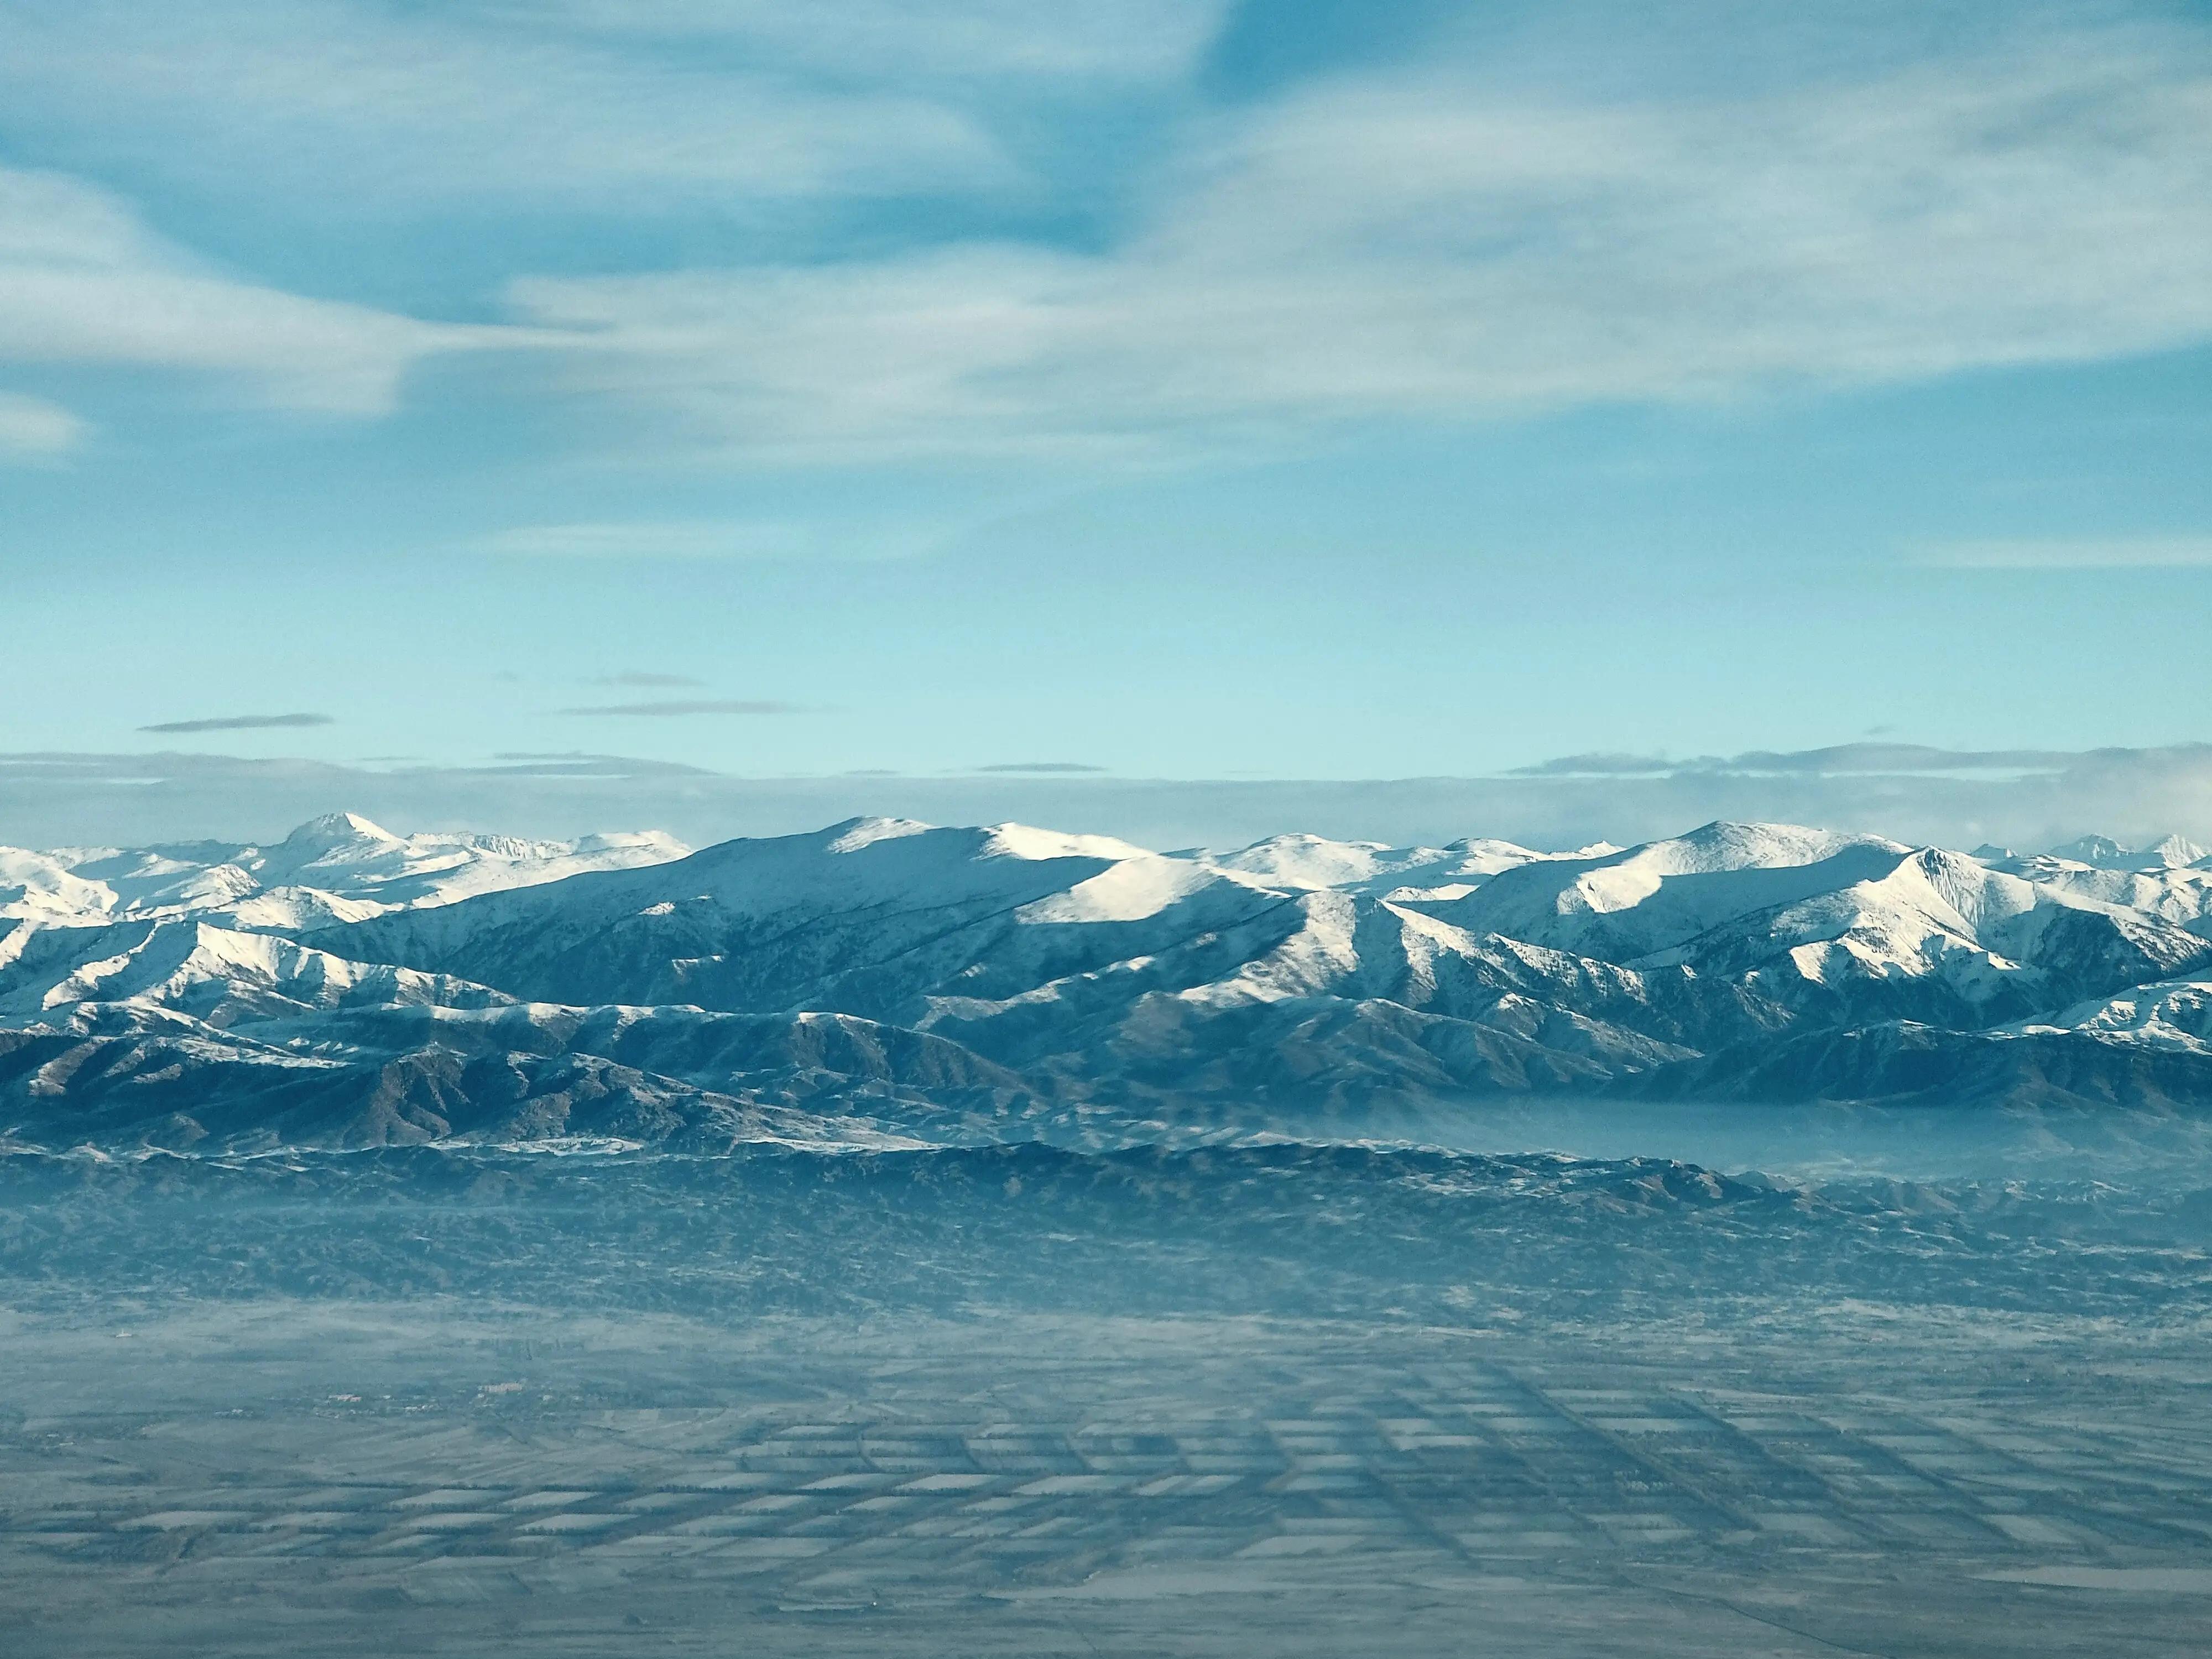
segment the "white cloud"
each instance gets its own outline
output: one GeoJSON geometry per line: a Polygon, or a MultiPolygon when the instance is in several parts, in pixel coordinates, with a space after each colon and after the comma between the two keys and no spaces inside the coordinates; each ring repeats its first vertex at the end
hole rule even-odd
{"type": "Polygon", "coordinates": [[[0,392],[0,459],[40,461],[55,459],[76,447],[86,432],[85,423],[68,410],[48,401],[21,394],[0,392]]]}
{"type": "Polygon", "coordinates": [[[496,555],[569,559],[785,557],[807,550],[808,527],[795,523],[647,522],[609,521],[550,524],[513,527],[485,535],[474,544],[478,550],[496,555]]]}
{"type": "MultiPolygon", "coordinates": [[[[480,0],[429,9],[348,0],[245,0],[155,10],[101,0],[57,9],[1,3],[15,40],[0,61],[0,106],[84,156],[285,213],[348,221],[480,210],[494,258],[524,214],[617,213],[683,226],[762,205],[895,204],[867,256],[620,274],[520,276],[504,290],[521,328],[462,328],[292,294],[199,264],[112,198],[58,174],[0,172],[0,360],[135,363],[226,373],[275,404],[370,412],[391,408],[408,367],[430,354],[495,344],[544,346],[565,390],[619,403],[627,434],[761,463],[970,455],[1147,459],[1299,437],[1319,425],[1370,418],[1462,419],[1602,402],[1724,398],[1778,386],[1873,384],[1994,365],[2097,359],[2212,338],[2212,35],[2201,29],[2053,32],[2036,22],[1949,58],[1863,56],[1739,91],[1591,89],[1549,70],[1443,45],[1431,67],[1325,79],[1206,117],[1178,92],[1221,20],[1222,1],[1117,0],[1071,12],[1000,0],[855,0],[800,9],[757,0],[480,0]],[[1158,139],[1141,177],[1096,162],[1136,204],[1113,244],[1091,250],[934,233],[915,204],[1030,188],[1009,113],[1142,82],[1158,139]]],[[[783,528],[586,525],[507,532],[506,552],[771,551],[783,528]]],[[[585,242],[617,270],[647,250],[611,233],[585,242]]]]}
{"type": "Polygon", "coordinates": [[[1143,82],[1170,78],[1188,70],[1217,32],[1229,0],[1092,0],[1079,7],[1041,6],[1032,0],[833,0],[798,7],[779,0],[535,0],[526,5],[484,0],[467,9],[480,16],[540,27],[556,24],[621,39],[706,39],[740,42],[772,58],[850,76],[971,79],[1004,76],[1143,82]]]}
{"type": "Polygon", "coordinates": [[[1378,416],[1468,416],[1603,401],[1711,399],[1778,386],[1875,384],[1987,365],[2096,359],[2212,337],[2212,55],[2197,33],[2166,37],[2087,33],[1753,98],[1601,101],[1513,95],[1439,75],[1332,83],[1213,126],[1158,187],[1141,228],[1103,254],[979,243],[841,264],[518,280],[510,296],[523,318],[592,336],[568,368],[574,384],[659,408],[698,434],[757,457],[1104,448],[1378,416]]]}
{"type": "Polygon", "coordinates": [[[924,517],[873,522],[832,518],[807,520],[620,520],[545,524],[508,527],[477,538],[471,550],[492,555],[562,560],[873,558],[911,556],[928,550],[944,538],[945,528],[924,517]]]}
{"type": "Polygon", "coordinates": [[[1978,539],[1936,544],[1924,550],[1923,562],[1942,568],[2004,570],[2212,568],[2212,537],[2171,537],[2166,538],[1978,539]]]}
{"type": "MultiPolygon", "coordinates": [[[[302,216],[403,216],[501,198],[628,214],[770,200],[1007,184],[1017,171],[970,114],[908,83],[858,84],[842,65],[817,74],[742,37],[711,51],[638,46],[635,29],[598,34],[546,27],[562,15],[537,8],[398,7],[358,0],[228,0],[228,3],[151,8],[122,0],[87,0],[21,22],[0,64],[0,102],[50,140],[63,135],[82,152],[302,216]]],[[[795,10],[773,33],[807,40],[811,8],[795,10]]]]}
{"type": "MultiPolygon", "coordinates": [[[[0,167],[0,362],[128,366],[209,372],[237,378],[254,397],[278,406],[369,415],[391,409],[405,370],[426,355],[495,343],[505,337],[499,330],[433,325],[364,307],[309,299],[222,274],[147,229],[129,208],[106,193],[63,175],[0,167]]],[[[16,416],[53,434],[56,410],[16,416]]]]}

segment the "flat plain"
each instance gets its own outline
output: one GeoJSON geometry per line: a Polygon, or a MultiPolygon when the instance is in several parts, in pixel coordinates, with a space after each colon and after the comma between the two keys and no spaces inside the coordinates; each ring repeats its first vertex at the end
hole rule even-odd
{"type": "Polygon", "coordinates": [[[1392,1655],[2160,1656],[2197,1653],[2212,1616],[2212,1203],[2201,1163],[2134,1151],[2098,1166],[2074,1150],[1974,1176],[1729,1176],[1681,1161],[1276,1144],[1090,1153],[1036,1146],[872,1154],[765,1148],[726,1158],[438,1147],[226,1158],[0,1155],[0,1650],[14,1659],[154,1655],[1392,1655]]]}
{"type": "Polygon", "coordinates": [[[845,1322],[560,1312],[469,1303],[339,1305],[260,1299],[136,1308],[128,1327],[52,1312],[14,1316],[0,1351],[0,1594],[13,1654],[509,1652],[2107,1654],[2192,1652],[2212,1612],[2212,1425],[2204,1332],[1854,1305],[1797,1306],[1720,1330],[1644,1322],[1395,1328],[1260,1318],[1121,1319],[1036,1313],[845,1322]]]}

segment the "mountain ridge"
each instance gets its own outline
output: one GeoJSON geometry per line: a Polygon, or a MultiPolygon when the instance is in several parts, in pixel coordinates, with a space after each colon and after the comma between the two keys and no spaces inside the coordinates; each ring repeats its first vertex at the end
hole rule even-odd
{"type": "Polygon", "coordinates": [[[1160,1127],[1349,1135],[1403,1115],[1524,1096],[2192,1109],[2212,1102],[2212,868],[2171,836],[2121,870],[2108,844],[2074,846],[2100,859],[1942,849],[1804,826],[1717,822],[1659,842],[1551,854],[1480,838],[1411,849],[1283,835],[1224,853],[1155,853],[1115,839],[1008,824],[957,828],[863,817],[795,836],[726,842],[695,853],[653,833],[545,843],[489,836],[399,836],[351,814],[330,814],[268,848],[205,844],[1,854],[0,1127],[24,1144],[373,1144],[460,1136],[515,1140],[586,1134],[658,1141],[874,1145],[1140,1137],[1160,1127]]]}

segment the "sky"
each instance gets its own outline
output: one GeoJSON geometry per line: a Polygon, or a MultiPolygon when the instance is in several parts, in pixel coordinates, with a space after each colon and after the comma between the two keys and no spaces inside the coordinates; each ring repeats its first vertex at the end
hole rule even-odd
{"type": "Polygon", "coordinates": [[[1720,0],[1097,0],[1077,9],[997,0],[207,0],[192,6],[0,1],[0,841],[277,832],[286,814],[382,803],[407,824],[565,831],[679,817],[688,838],[805,826],[852,811],[1018,815],[1208,841],[1265,827],[1620,840],[1673,814],[1811,815],[1930,837],[2212,830],[2212,6],[2203,0],[1808,0],[1788,6],[1720,0]]]}

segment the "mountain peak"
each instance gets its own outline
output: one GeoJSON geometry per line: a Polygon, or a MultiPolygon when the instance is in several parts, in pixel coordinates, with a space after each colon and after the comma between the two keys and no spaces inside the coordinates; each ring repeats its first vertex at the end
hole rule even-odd
{"type": "Polygon", "coordinates": [[[2116,871],[2136,871],[2186,867],[2206,859],[2208,850],[2179,834],[2170,834],[2156,842],[2132,850],[2107,836],[2088,834],[2051,850],[2050,856],[2098,868],[2116,871]]]}
{"type": "Polygon", "coordinates": [[[1112,862],[1156,856],[1146,849],[1111,836],[1058,831],[1008,822],[988,827],[987,850],[1000,855],[1033,860],[1067,858],[1093,858],[1112,862]]]}
{"type": "Polygon", "coordinates": [[[317,848],[325,849],[372,844],[381,847],[398,844],[402,838],[360,814],[345,811],[322,815],[295,828],[285,839],[283,845],[295,848],[317,848]]]}
{"type": "Polygon", "coordinates": [[[927,833],[933,826],[916,820],[879,817],[860,817],[843,821],[822,832],[830,853],[844,854],[854,853],[875,842],[927,833]]]}

